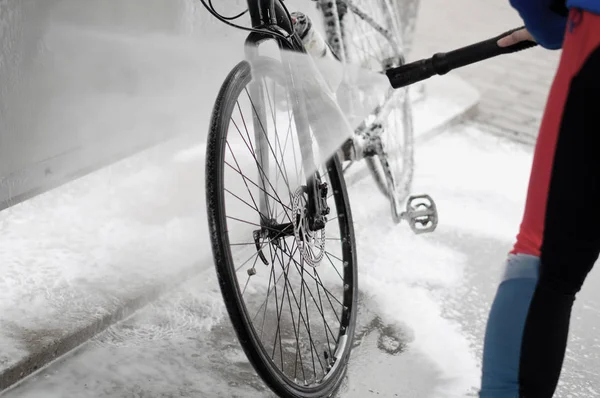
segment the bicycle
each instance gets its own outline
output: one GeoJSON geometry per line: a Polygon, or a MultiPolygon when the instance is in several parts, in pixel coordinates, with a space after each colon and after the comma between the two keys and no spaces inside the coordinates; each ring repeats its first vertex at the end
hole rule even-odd
{"type": "MultiPolygon", "coordinates": [[[[220,287],[230,319],[246,356],[264,382],[279,396],[308,398],[329,397],[335,393],[343,380],[352,347],[357,313],[357,257],[351,210],[340,155],[321,154],[312,119],[315,105],[308,100],[306,83],[295,79],[300,73],[289,54],[307,54],[302,42],[295,32],[291,15],[281,0],[247,0],[252,27],[246,41],[246,59],[233,68],[221,87],[213,109],[207,146],[206,169],[207,211],[212,250],[220,287]],[[276,42],[281,59],[261,56],[257,48],[267,42],[276,42]]],[[[396,113],[388,103],[396,100],[404,116],[408,113],[406,90],[392,91],[435,74],[445,73],[461,63],[437,62],[451,57],[404,65],[404,59],[390,32],[399,31],[391,13],[379,13],[391,29],[385,29],[351,0],[319,0],[327,24],[330,47],[342,61],[347,53],[352,58],[348,15],[353,15],[386,39],[391,50],[380,60],[378,71],[386,74],[392,84],[379,104],[354,133],[366,141],[362,152],[380,189],[390,199],[393,221],[407,220],[415,233],[432,232],[437,224],[437,209],[429,196],[409,197],[404,212],[400,211],[400,199],[406,198],[412,175],[412,134],[405,134],[402,145],[394,147],[394,138],[382,139],[396,113]]],[[[220,16],[209,1],[200,0],[214,16],[231,25],[234,18],[220,16]]],[[[308,89],[313,90],[323,84],[317,67],[307,73],[315,78],[308,89]]],[[[468,58],[464,64],[498,54],[495,50],[468,58]]],[[[390,8],[391,0],[368,1],[390,8]]]]}

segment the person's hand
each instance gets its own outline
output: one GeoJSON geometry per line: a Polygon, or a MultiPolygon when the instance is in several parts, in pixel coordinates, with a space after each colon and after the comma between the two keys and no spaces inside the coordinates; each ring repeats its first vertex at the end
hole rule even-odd
{"type": "MultiPolygon", "coordinates": [[[[562,47],[565,36],[567,21],[568,17],[562,12],[557,12],[552,6],[555,0],[510,0],[510,4],[518,11],[528,32],[541,47],[551,50],[558,50],[562,47]]],[[[519,39],[520,35],[527,34],[524,32],[519,34],[515,37],[519,39]]],[[[507,41],[502,44],[508,43],[508,38],[507,41]]]]}
{"type": "Polygon", "coordinates": [[[535,40],[526,28],[524,28],[514,32],[510,35],[504,37],[497,42],[498,46],[503,47],[508,47],[523,41],[529,40],[535,42],[535,40]]]}

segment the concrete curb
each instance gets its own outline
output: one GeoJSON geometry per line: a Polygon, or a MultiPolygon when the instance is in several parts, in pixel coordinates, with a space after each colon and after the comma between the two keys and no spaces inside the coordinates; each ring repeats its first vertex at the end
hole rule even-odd
{"type": "Polygon", "coordinates": [[[534,147],[537,140],[537,136],[534,136],[528,133],[521,132],[487,124],[472,119],[471,124],[475,126],[484,132],[522,144],[526,145],[530,147],[534,147]]]}
{"type": "MultiPolygon", "coordinates": [[[[87,325],[43,346],[38,350],[14,365],[0,372],[0,396],[18,385],[22,381],[50,365],[64,355],[69,353],[113,325],[127,318],[200,272],[201,267],[197,264],[187,268],[174,278],[173,282],[148,288],[143,295],[124,299],[121,305],[112,312],[102,317],[94,319],[87,325]]],[[[448,107],[456,106],[434,124],[428,124],[416,131],[415,140],[417,144],[425,142],[439,134],[452,123],[456,123],[469,115],[479,102],[479,95],[472,87],[459,79],[452,78],[438,84],[426,85],[427,98],[416,101],[415,107],[421,107],[421,115],[426,115],[428,105],[432,99],[441,104],[448,100],[448,94],[454,100],[452,104],[448,102],[448,107]],[[455,90],[449,94],[448,90],[455,90]]],[[[369,175],[367,168],[363,168],[347,176],[348,182],[352,183],[369,175]]]]}
{"type": "Polygon", "coordinates": [[[199,263],[185,269],[173,278],[172,282],[154,286],[146,289],[144,294],[137,296],[123,299],[122,303],[112,312],[101,317],[94,319],[86,326],[76,330],[42,347],[17,363],[3,370],[0,374],[0,395],[4,395],[26,378],[32,376],[64,355],[69,353],[113,325],[124,320],[149,304],[153,302],[199,273],[201,269],[199,263]]]}

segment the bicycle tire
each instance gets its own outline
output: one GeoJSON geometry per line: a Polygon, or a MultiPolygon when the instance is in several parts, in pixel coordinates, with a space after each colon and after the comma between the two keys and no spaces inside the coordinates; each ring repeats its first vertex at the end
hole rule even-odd
{"type": "MultiPolygon", "coordinates": [[[[357,269],[355,241],[350,204],[340,163],[336,156],[330,159],[326,166],[337,214],[337,224],[343,237],[340,242],[344,264],[344,284],[343,303],[345,310],[341,313],[344,324],[340,321],[340,331],[336,344],[345,342],[333,367],[318,385],[308,386],[301,385],[283,373],[283,358],[281,370],[276,365],[274,359],[270,357],[255,328],[238,282],[232,251],[225,199],[225,189],[226,149],[231,118],[238,99],[253,79],[249,63],[243,60],[229,73],[218,94],[212,113],[206,153],[206,201],[212,251],[220,288],[229,317],[241,345],[249,361],[262,379],[272,391],[285,398],[314,398],[329,397],[337,391],[345,374],[352,347],[357,311],[357,269]]],[[[278,60],[261,60],[261,70],[266,71],[273,77],[280,73],[278,60]]]]}

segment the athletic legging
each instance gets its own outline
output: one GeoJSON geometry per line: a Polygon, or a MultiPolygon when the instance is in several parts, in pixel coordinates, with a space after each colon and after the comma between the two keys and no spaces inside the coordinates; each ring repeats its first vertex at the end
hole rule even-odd
{"type": "Polygon", "coordinates": [[[570,10],[560,64],[549,95],[535,150],[524,215],[515,246],[508,259],[504,278],[497,291],[489,316],[484,343],[483,366],[481,397],[506,398],[544,398],[553,396],[560,375],[566,348],[572,305],[600,252],[600,104],[600,16],[579,10],[570,10]]]}

